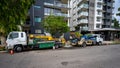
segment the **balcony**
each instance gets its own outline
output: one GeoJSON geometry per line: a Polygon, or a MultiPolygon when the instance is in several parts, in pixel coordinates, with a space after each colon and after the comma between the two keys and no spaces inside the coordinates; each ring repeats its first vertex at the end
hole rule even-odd
{"type": "Polygon", "coordinates": [[[89,1],[90,0],[80,0],[76,3],[79,5],[80,5],[89,1]]]}
{"type": "Polygon", "coordinates": [[[69,11],[68,10],[71,8],[68,6],[68,4],[57,3],[53,4],[45,2],[44,5],[50,8],[59,9],[63,12],[65,13],[69,11]]]}
{"type": "Polygon", "coordinates": [[[97,8],[98,11],[104,12],[106,11],[101,8],[97,8]]]}
{"type": "Polygon", "coordinates": [[[69,4],[54,4],[54,6],[62,8],[69,8],[68,5],[69,4]]]}
{"type": "Polygon", "coordinates": [[[88,10],[88,4],[82,4],[82,5],[78,7],[78,10],[88,10]]]}
{"type": "Polygon", "coordinates": [[[49,3],[45,2],[44,5],[49,6],[54,6],[54,4],[49,3]]]}
{"type": "Polygon", "coordinates": [[[96,7],[97,10],[102,11],[103,7],[102,4],[98,4],[96,7]]]}
{"type": "Polygon", "coordinates": [[[69,17],[68,14],[60,13],[54,13],[55,16],[58,16],[69,17]]]}
{"type": "Polygon", "coordinates": [[[102,19],[105,20],[106,18],[105,14],[104,16],[103,14],[102,19]]]}
{"type": "Polygon", "coordinates": [[[101,15],[96,15],[98,16],[96,17],[103,18],[102,13],[101,15]]]}
{"type": "Polygon", "coordinates": [[[106,9],[103,9],[102,12],[105,13],[106,11],[106,9]]]}
{"type": "Polygon", "coordinates": [[[106,16],[107,19],[110,20],[112,19],[112,15],[110,15],[106,16]]]}
{"type": "Polygon", "coordinates": [[[53,4],[45,2],[44,5],[49,7],[56,8],[71,8],[67,6],[69,5],[67,4],[57,3],[53,4]]]}
{"type": "Polygon", "coordinates": [[[87,17],[88,16],[88,12],[82,12],[78,14],[78,17],[83,18],[87,17]]]}
{"type": "Polygon", "coordinates": [[[97,3],[104,4],[103,1],[104,0],[97,0],[97,3]]]}
{"type": "Polygon", "coordinates": [[[83,27],[82,26],[81,31],[88,31],[88,27],[83,27]]]}
{"type": "Polygon", "coordinates": [[[84,19],[80,20],[78,20],[78,24],[80,25],[84,25],[88,24],[88,20],[84,19]]]}
{"type": "Polygon", "coordinates": [[[97,0],[97,2],[103,2],[103,0],[97,0]]]}
{"type": "Polygon", "coordinates": [[[112,7],[112,3],[107,3],[107,7],[108,6],[112,7]]]}
{"type": "Polygon", "coordinates": [[[116,8],[112,6],[112,9],[114,9],[116,8]]]}
{"type": "Polygon", "coordinates": [[[112,13],[112,9],[107,9],[108,14],[109,13],[112,13]]]}
{"type": "MultiPolygon", "coordinates": [[[[71,17],[67,15],[69,14],[61,13],[53,13],[55,14],[51,14],[57,16],[69,17],[71,17]]],[[[50,13],[46,13],[43,15],[47,15],[45,16],[50,15],[50,13]]]]}

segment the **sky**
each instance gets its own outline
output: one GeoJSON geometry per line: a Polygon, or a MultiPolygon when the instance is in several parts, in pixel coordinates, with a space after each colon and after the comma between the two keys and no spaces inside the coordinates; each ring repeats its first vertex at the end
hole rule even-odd
{"type": "Polygon", "coordinates": [[[115,16],[120,23],[120,17],[116,16],[116,14],[118,11],[118,7],[120,7],[120,0],[115,0],[115,4],[114,5],[115,9],[113,10],[114,14],[114,18],[115,16]]]}

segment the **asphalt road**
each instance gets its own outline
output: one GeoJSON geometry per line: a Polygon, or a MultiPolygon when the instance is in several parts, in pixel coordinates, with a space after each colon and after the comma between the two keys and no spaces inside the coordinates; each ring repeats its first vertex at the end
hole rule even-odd
{"type": "Polygon", "coordinates": [[[25,52],[20,53],[16,53],[13,55],[11,55],[7,53],[0,53],[0,68],[120,68],[120,45],[107,45],[103,46],[92,46],[84,48],[67,49],[53,50],[41,50],[25,52]]]}

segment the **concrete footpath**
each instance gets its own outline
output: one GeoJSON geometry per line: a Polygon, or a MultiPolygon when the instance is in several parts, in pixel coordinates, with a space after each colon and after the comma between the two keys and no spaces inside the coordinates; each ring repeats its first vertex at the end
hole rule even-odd
{"type": "Polygon", "coordinates": [[[113,41],[103,41],[103,45],[108,45],[115,44],[113,41]]]}

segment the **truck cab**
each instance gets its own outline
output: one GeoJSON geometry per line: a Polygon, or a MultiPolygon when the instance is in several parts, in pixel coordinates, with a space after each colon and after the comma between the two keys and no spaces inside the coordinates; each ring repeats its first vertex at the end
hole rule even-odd
{"type": "Polygon", "coordinates": [[[78,45],[82,45],[84,47],[87,45],[102,45],[103,41],[103,37],[102,39],[101,34],[87,34],[83,36],[82,35],[81,40],[78,41],[78,45]]]}
{"type": "Polygon", "coordinates": [[[26,47],[27,45],[27,36],[25,32],[13,31],[15,32],[10,32],[8,35],[6,42],[7,44],[6,49],[10,50],[11,49],[15,50],[16,51],[22,51],[25,45],[26,47]]]}
{"type": "Polygon", "coordinates": [[[93,45],[97,45],[95,44],[100,45],[103,43],[103,37],[102,39],[101,34],[91,34],[91,38],[89,38],[93,41],[93,45]]]}
{"type": "Polygon", "coordinates": [[[38,34],[29,34],[29,35],[24,32],[18,31],[12,31],[14,32],[10,32],[8,35],[6,42],[7,46],[6,47],[7,50],[13,50],[17,52],[20,52],[26,49],[42,48],[57,48],[58,45],[59,47],[58,42],[55,42],[53,38],[51,37],[53,36],[47,35],[49,36],[38,34]]]}

